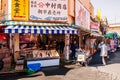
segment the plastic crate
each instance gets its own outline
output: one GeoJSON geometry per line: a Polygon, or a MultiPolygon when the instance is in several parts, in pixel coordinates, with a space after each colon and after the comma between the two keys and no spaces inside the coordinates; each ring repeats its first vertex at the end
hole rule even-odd
{"type": "Polygon", "coordinates": [[[29,70],[40,71],[41,69],[41,64],[39,63],[35,63],[31,64],[27,64],[28,71],[29,70]]]}

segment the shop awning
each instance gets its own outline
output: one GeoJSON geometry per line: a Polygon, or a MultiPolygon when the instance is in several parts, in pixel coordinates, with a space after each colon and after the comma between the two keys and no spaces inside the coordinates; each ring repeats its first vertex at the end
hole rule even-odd
{"type": "Polygon", "coordinates": [[[91,32],[91,36],[98,37],[105,37],[103,35],[97,32],[91,32]]]}
{"type": "Polygon", "coordinates": [[[5,28],[4,29],[4,33],[27,33],[40,34],[78,34],[79,33],[78,30],[72,27],[62,26],[29,26],[23,25],[25,26],[20,26],[14,25],[16,26],[9,26],[5,28]]]}
{"type": "Polygon", "coordinates": [[[89,34],[92,32],[88,29],[82,26],[75,25],[71,25],[80,31],[80,34],[84,35],[89,34]]]}
{"type": "Polygon", "coordinates": [[[120,38],[120,35],[119,37],[118,33],[114,32],[112,33],[108,33],[103,36],[106,38],[113,38],[114,34],[116,34],[116,37],[119,38],[120,38]]]}

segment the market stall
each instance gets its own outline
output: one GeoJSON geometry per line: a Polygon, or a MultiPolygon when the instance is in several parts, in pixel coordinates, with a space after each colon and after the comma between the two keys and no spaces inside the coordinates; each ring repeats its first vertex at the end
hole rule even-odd
{"type": "Polygon", "coordinates": [[[118,34],[114,32],[115,33],[108,33],[103,36],[106,38],[106,42],[107,42],[110,48],[111,53],[112,52],[116,51],[119,45],[119,35],[118,34]]]}
{"type": "MultiPolygon", "coordinates": [[[[29,64],[40,63],[42,67],[52,66],[56,66],[59,65],[60,55],[59,57],[58,51],[55,50],[55,47],[56,48],[54,44],[55,40],[51,42],[51,41],[48,37],[48,43],[46,40],[46,36],[55,35],[56,35],[61,38],[60,35],[64,35],[65,48],[66,52],[65,54],[67,57],[65,58],[69,59],[69,35],[72,34],[78,34],[78,33],[77,29],[74,28],[70,25],[66,23],[70,23],[69,19],[68,18],[68,1],[66,0],[57,0],[53,1],[45,0],[39,1],[41,0],[25,0],[21,1],[15,0],[10,0],[9,3],[12,3],[10,4],[8,4],[5,9],[6,9],[10,15],[7,15],[5,21],[3,21],[3,22],[6,27],[3,31],[5,33],[10,34],[10,48],[13,49],[14,56],[14,60],[17,66],[16,65],[15,69],[20,70],[22,69],[24,64],[26,64],[25,62],[27,62],[27,65],[29,64]],[[45,4],[50,4],[48,5],[40,6],[40,3],[45,4]],[[19,7],[14,4],[20,4],[19,7]],[[14,11],[17,9],[19,9],[19,11],[14,11]],[[56,6],[56,7],[53,5],[54,3],[56,6]],[[37,37],[40,36],[40,39],[37,37]],[[25,34],[25,37],[22,37],[24,36],[25,34]],[[12,4],[12,6],[10,5],[12,4]],[[22,34],[23,36],[21,36],[22,34]],[[52,45],[49,45],[50,44],[52,45]]],[[[57,39],[56,37],[53,38],[57,39]]]]}
{"type": "MultiPolygon", "coordinates": [[[[18,60],[22,54],[22,56],[24,55],[26,62],[27,60],[27,65],[36,63],[40,63],[41,65],[41,67],[56,66],[60,65],[59,64],[60,57],[58,53],[55,49],[55,47],[53,47],[53,43],[50,45],[52,45],[51,47],[47,44],[49,43],[42,45],[44,44],[41,44],[45,42],[39,42],[38,40],[38,36],[43,37],[43,39],[44,39],[45,39],[44,35],[55,34],[57,35],[64,34],[62,35],[69,34],[67,35],[72,34],[78,34],[78,31],[72,27],[64,26],[44,26],[46,27],[42,26],[28,26],[30,25],[26,26],[27,25],[21,26],[17,26],[18,25],[14,26],[9,26],[3,30],[5,31],[3,32],[11,34],[11,32],[14,36],[14,52],[19,51],[19,52],[18,56],[19,54],[18,60]],[[42,47],[45,46],[45,49],[42,47]],[[49,47],[51,48],[48,48],[49,47]]],[[[45,41],[45,40],[42,40],[44,41],[45,41]]]]}

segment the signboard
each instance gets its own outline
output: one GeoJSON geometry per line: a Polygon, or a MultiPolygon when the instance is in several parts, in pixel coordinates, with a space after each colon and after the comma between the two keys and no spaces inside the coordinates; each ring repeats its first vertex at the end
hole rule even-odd
{"type": "Polygon", "coordinates": [[[98,31],[99,29],[99,24],[96,22],[90,21],[90,26],[91,30],[98,31]]]}
{"type": "Polygon", "coordinates": [[[83,54],[79,54],[77,57],[77,61],[85,61],[85,55],[83,54]]]}
{"type": "Polygon", "coordinates": [[[79,26],[86,27],[84,28],[90,29],[90,14],[88,10],[81,4],[79,0],[76,0],[75,3],[75,24],[79,26]]]}
{"type": "Polygon", "coordinates": [[[29,16],[30,20],[38,20],[53,21],[62,21],[66,22],[68,19],[68,1],[66,0],[30,0],[30,15],[29,16]]]}
{"type": "Polygon", "coordinates": [[[12,0],[12,20],[28,20],[28,0],[12,0]]]}

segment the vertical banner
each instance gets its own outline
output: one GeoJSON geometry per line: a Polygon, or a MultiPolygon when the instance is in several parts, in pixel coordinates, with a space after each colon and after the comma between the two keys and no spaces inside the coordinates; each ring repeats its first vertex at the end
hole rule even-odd
{"type": "Polygon", "coordinates": [[[28,20],[28,0],[12,0],[12,20],[28,20]]]}
{"type": "Polygon", "coordinates": [[[75,25],[78,25],[83,27],[87,29],[90,29],[90,14],[88,10],[81,4],[80,0],[75,0],[75,25]]]}
{"type": "Polygon", "coordinates": [[[66,60],[69,60],[70,48],[70,37],[69,39],[70,35],[68,34],[66,34],[65,37],[65,56],[66,60]]]}
{"type": "Polygon", "coordinates": [[[99,8],[97,11],[97,17],[100,22],[101,16],[101,10],[99,8]]]}

